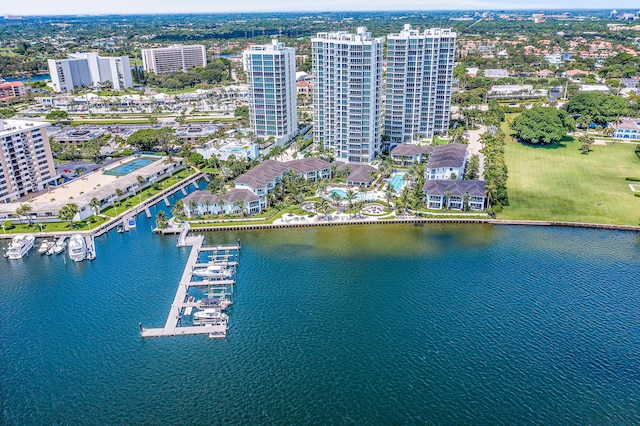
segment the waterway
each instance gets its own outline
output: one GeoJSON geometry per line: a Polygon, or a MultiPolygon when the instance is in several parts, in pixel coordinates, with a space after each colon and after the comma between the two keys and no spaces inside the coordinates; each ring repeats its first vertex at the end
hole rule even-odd
{"type": "Polygon", "coordinates": [[[20,81],[24,83],[27,82],[34,81],[32,82],[41,81],[46,81],[51,80],[51,78],[49,74],[38,74],[30,77],[22,77],[18,78],[14,77],[6,77],[2,78],[9,82],[14,81],[20,81]]]}
{"type": "Polygon", "coordinates": [[[640,416],[640,237],[636,233],[583,229],[473,225],[399,225],[307,228],[207,233],[208,244],[242,241],[242,250],[228,338],[211,340],[204,336],[140,339],[138,323],[151,327],[163,326],[190,248],[176,248],[177,237],[151,234],[152,221],[140,214],[137,229],[123,235],[113,232],[96,239],[98,259],[78,264],[55,257],[33,255],[18,261],[0,260],[0,424],[50,424],[639,424],[640,416]]]}

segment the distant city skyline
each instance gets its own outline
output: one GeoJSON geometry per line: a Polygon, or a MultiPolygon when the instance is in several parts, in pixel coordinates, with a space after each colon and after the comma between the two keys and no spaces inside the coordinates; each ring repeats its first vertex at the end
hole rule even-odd
{"type": "Polygon", "coordinates": [[[602,2],[591,0],[584,1],[570,0],[559,5],[556,1],[546,0],[539,2],[530,0],[522,2],[479,0],[457,0],[453,1],[441,0],[407,0],[391,3],[386,0],[355,0],[348,2],[340,0],[322,0],[293,7],[290,1],[277,0],[263,3],[253,0],[237,0],[231,3],[217,4],[207,0],[184,0],[178,3],[172,2],[160,4],[154,0],[141,0],[134,2],[119,0],[95,4],[91,2],[72,0],[58,3],[45,0],[27,0],[7,5],[0,10],[0,14],[25,16],[42,15],[74,15],[131,14],[204,13],[289,12],[328,12],[353,11],[454,10],[516,10],[529,9],[533,10],[570,9],[640,9],[638,3],[626,0],[604,8],[602,2]]]}

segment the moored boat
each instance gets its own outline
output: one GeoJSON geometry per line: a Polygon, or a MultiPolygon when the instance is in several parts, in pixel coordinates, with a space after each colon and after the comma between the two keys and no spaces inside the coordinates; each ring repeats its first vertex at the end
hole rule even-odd
{"type": "Polygon", "coordinates": [[[220,309],[215,308],[211,308],[200,311],[193,314],[193,321],[194,325],[218,325],[225,324],[228,319],[228,314],[222,313],[220,309]]]}
{"type": "Polygon", "coordinates": [[[192,272],[194,276],[210,278],[223,279],[232,277],[232,270],[223,266],[214,264],[206,267],[207,268],[194,269],[192,272]]]}
{"type": "Polygon", "coordinates": [[[55,243],[49,251],[48,254],[58,254],[62,253],[65,249],[67,245],[67,237],[65,236],[61,236],[55,243]]]}
{"type": "Polygon", "coordinates": [[[46,254],[54,243],[53,241],[50,241],[46,239],[43,239],[38,249],[38,253],[43,255],[46,254]]]}
{"type": "Polygon", "coordinates": [[[220,297],[209,297],[201,299],[197,303],[197,307],[200,309],[216,308],[224,311],[228,309],[232,305],[232,301],[228,299],[224,296],[220,297]]]}
{"type": "Polygon", "coordinates": [[[5,252],[5,256],[9,259],[20,259],[32,249],[34,245],[35,239],[34,235],[18,235],[14,236],[9,246],[5,252]]]}
{"type": "Polygon", "coordinates": [[[124,225],[121,223],[117,225],[117,232],[119,233],[123,233],[125,232],[124,225]]]}
{"type": "Polygon", "coordinates": [[[69,256],[73,261],[77,262],[85,260],[86,256],[87,249],[86,242],[83,236],[79,234],[73,234],[70,239],[68,246],[69,252],[69,256]]]}
{"type": "Polygon", "coordinates": [[[127,222],[129,229],[133,229],[136,228],[136,221],[134,217],[130,217],[127,222]]]}

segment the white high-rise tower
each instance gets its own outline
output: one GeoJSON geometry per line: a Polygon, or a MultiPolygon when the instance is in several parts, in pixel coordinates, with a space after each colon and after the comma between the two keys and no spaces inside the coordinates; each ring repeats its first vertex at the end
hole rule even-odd
{"type": "Polygon", "coordinates": [[[337,160],[358,163],[364,163],[372,161],[380,148],[381,126],[382,54],[383,38],[373,38],[364,27],[359,27],[355,35],[344,32],[320,33],[312,39],[313,71],[315,85],[313,89],[314,133],[314,142],[332,150],[337,160]]]}
{"type": "Polygon", "coordinates": [[[249,104],[251,128],[255,135],[265,138],[274,137],[278,145],[282,146],[297,134],[297,125],[295,49],[285,47],[285,44],[274,39],[271,44],[251,46],[243,52],[243,63],[247,78],[249,93],[249,104]]]}
{"type": "Polygon", "coordinates": [[[399,34],[388,35],[387,54],[386,97],[384,131],[390,138],[390,144],[404,143],[421,138],[428,138],[436,134],[444,134],[448,130],[450,118],[451,88],[453,75],[456,33],[448,29],[431,28],[420,32],[407,24],[399,34]]]}

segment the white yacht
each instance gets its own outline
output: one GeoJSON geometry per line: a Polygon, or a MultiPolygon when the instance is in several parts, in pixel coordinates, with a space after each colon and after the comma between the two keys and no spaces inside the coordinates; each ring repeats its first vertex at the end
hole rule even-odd
{"type": "Polygon", "coordinates": [[[79,234],[73,234],[70,239],[68,246],[69,252],[69,256],[73,261],[77,262],[85,260],[86,256],[87,249],[86,242],[83,236],[79,234]]]}
{"type": "Polygon", "coordinates": [[[221,325],[227,322],[228,318],[227,314],[221,312],[221,310],[216,308],[211,308],[196,312],[193,316],[193,321],[194,325],[221,325]]]}
{"type": "Polygon", "coordinates": [[[192,273],[195,276],[211,278],[220,279],[224,279],[232,277],[232,270],[223,266],[214,264],[206,267],[207,268],[194,269],[192,273]]]}
{"type": "Polygon", "coordinates": [[[47,253],[52,246],[54,245],[54,242],[46,239],[43,239],[38,249],[38,253],[43,255],[47,253]]]}
{"type": "Polygon", "coordinates": [[[5,257],[12,259],[20,259],[32,249],[34,245],[35,239],[34,235],[16,235],[12,240],[10,244],[5,253],[5,257]]]}
{"type": "Polygon", "coordinates": [[[228,299],[223,295],[222,297],[209,297],[198,300],[197,304],[197,308],[200,309],[215,308],[219,309],[223,311],[227,310],[232,305],[232,301],[228,299]]]}
{"type": "Polygon", "coordinates": [[[48,253],[49,255],[54,254],[58,254],[62,253],[65,249],[67,245],[67,237],[63,236],[58,239],[53,246],[49,249],[48,253]]]}

